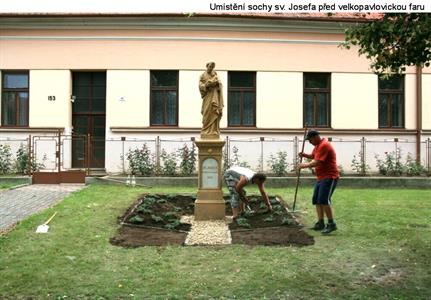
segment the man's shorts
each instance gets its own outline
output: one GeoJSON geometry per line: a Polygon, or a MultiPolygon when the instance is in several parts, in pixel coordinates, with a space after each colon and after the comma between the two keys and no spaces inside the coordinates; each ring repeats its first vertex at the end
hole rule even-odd
{"type": "Polygon", "coordinates": [[[313,205],[319,204],[320,205],[331,205],[331,198],[334,191],[337,185],[338,179],[338,178],[334,179],[323,179],[319,181],[317,181],[315,185],[314,190],[312,201],[313,205]]]}
{"type": "MultiPolygon", "coordinates": [[[[230,194],[230,198],[229,201],[231,205],[232,208],[238,208],[240,204],[241,198],[237,191],[235,187],[238,181],[238,179],[233,176],[228,170],[224,175],[224,180],[228,188],[230,194]]],[[[244,196],[246,192],[244,189],[244,196]]]]}

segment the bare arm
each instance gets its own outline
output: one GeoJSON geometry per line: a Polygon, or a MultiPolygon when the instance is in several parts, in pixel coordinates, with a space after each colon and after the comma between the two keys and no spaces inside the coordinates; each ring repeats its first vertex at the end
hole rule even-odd
{"type": "Polygon", "coordinates": [[[312,159],[313,157],[313,155],[311,154],[307,154],[303,152],[298,153],[298,156],[301,157],[306,157],[304,158],[312,159]]]}
{"type": "Polygon", "coordinates": [[[304,163],[298,164],[298,169],[309,168],[313,168],[318,166],[323,163],[321,162],[323,161],[316,160],[312,160],[312,161],[308,163],[304,163]]]}
{"type": "Polygon", "coordinates": [[[263,183],[259,184],[258,183],[258,187],[261,195],[268,209],[268,211],[272,211],[272,206],[269,200],[269,198],[265,190],[264,185],[263,183]]]}
{"type": "Polygon", "coordinates": [[[248,204],[248,200],[245,196],[243,188],[247,184],[247,180],[245,176],[241,176],[240,179],[236,185],[235,188],[238,193],[243,200],[244,198],[246,203],[247,202],[248,204]]]}

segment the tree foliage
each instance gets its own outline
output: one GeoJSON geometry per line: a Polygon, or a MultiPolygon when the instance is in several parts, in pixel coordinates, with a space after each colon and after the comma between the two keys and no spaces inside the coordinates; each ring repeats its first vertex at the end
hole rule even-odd
{"type": "Polygon", "coordinates": [[[392,14],[385,14],[381,19],[367,23],[357,25],[346,29],[346,35],[345,42],[341,45],[348,49],[353,45],[359,47],[359,55],[364,55],[371,60],[371,67],[373,71],[379,74],[386,73],[400,73],[406,70],[406,66],[429,67],[431,59],[431,14],[423,13],[396,13],[392,14]]]}

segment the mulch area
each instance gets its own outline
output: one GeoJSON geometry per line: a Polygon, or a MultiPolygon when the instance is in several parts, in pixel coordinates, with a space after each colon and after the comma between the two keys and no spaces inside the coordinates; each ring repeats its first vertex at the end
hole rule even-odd
{"type": "MultiPolygon", "coordinates": [[[[147,194],[137,199],[119,220],[122,225],[116,236],[110,239],[111,244],[124,247],[152,246],[183,245],[191,225],[180,221],[181,216],[193,215],[195,195],[179,195],[147,194]]],[[[270,196],[273,209],[272,213],[266,212],[266,207],[261,200],[261,196],[249,195],[251,211],[246,212],[244,217],[237,221],[229,224],[233,244],[244,244],[254,246],[260,245],[271,246],[305,246],[314,244],[314,238],[305,232],[299,222],[287,209],[286,203],[279,197],[270,196]]],[[[226,204],[226,216],[231,215],[230,205],[226,204]]]]}

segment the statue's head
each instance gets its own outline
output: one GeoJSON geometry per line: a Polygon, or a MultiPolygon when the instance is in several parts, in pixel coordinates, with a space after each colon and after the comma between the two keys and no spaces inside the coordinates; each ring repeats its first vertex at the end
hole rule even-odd
{"type": "Polygon", "coordinates": [[[209,61],[208,63],[207,61],[206,67],[208,72],[211,72],[215,67],[215,62],[211,61],[209,61]]]}

